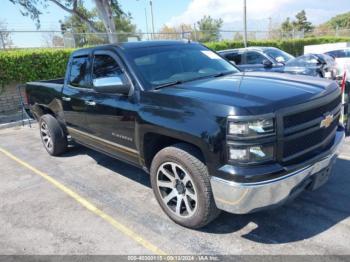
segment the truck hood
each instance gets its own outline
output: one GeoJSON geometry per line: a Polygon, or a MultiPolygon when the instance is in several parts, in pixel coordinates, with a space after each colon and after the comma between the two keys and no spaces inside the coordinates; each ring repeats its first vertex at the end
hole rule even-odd
{"type": "Polygon", "coordinates": [[[159,92],[166,94],[187,97],[194,99],[204,100],[218,104],[222,104],[242,108],[251,112],[258,110],[260,113],[265,112],[271,112],[281,108],[306,102],[323,96],[336,90],[338,86],[335,82],[314,77],[265,72],[240,72],[240,73],[214,78],[198,80],[160,89],[159,92]]]}

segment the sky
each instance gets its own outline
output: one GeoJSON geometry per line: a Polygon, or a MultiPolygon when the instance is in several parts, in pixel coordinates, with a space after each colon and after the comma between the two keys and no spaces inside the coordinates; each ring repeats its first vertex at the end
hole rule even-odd
{"type": "MultiPolygon", "coordinates": [[[[205,15],[209,15],[215,18],[222,18],[224,22],[222,30],[241,30],[243,25],[242,20],[243,0],[153,0],[155,29],[160,29],[163,25],[177,25],[182,23],[193,24],[205,15]]],[[[300,10],[305,9],[309,20],[315,24],[322,23],[337,14],[350,11],[350,0],[251,0],[247,0],[248,30],[267,30],[270,17],[273,24],[278,24],[287,17],[293,17],[300,10]]],[[[18,7],[13,5],[9,0],[0,0],[0,21],[6,22],[9,30],[19,30],[23,31],[32,30],[36,30],[34,23],[29,17],[23,17],[19,11],[18,7]]],[[[146,27],[145,8],[147,14],[149,27],[147,31],[151,31],[149,0],[119,0],[123,9],[132,14],[134,22],[141,31],[146,31],[146,27]]],[[[40,30],[59,30],[59,21],[68,14],[51,3],[48,8],[43,10],[43,14],[41,17],[41,26],[40,30]]],[[[25,46],[36,46],[42,39],[42,33],[15,33],[12,37],[16,45],[25,46]]],[[[88,8],[93,8],[93,0],[83,0],[88,8]]]]}

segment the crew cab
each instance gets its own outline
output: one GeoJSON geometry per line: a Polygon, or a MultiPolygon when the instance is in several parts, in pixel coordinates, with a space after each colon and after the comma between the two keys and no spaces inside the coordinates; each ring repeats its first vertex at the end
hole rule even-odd
{"type": "Polygon", "coordinates": [[[188,41],[148,41],[101,46],[73,51],[68,63],[65,78],[26,83],[26,91],[31,112],[39,122],[40,135],[45,148],[50,155],[57,156],[67,151],[68,139],[141,168],[149,174],[155,197],[166,214],[177,223],[190,228],[198,228],[210,223],[222,210],[238,214],[244,214],[280,205],[297,195],[305,189],[317,189],[327,181],[344,134],[343,128],[338,122],[341,111],[341,91],[335,82],[311,77],[261,72],[242,72],[229,62],[201,44],[188,41]]]}

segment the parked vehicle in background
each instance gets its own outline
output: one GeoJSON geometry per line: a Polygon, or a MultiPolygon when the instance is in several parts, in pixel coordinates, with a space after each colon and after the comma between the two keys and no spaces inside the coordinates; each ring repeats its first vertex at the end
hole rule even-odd
{"type": "Polygon", "coordinates": [[[271,47],[248,47],[250,48],[233,49],[227,50],[223,50],[218,52],[219,54],[235,64],[237,67],[243,71],[264,71],[279,72],[283,72],[284,64],[295,57],[277,48],[271,47]]]}
{"type": "Polygon", "coordinates": [[[336,82],[307,77],[284,74],[260,72],[241,73],[235,66],[201,44],[177,41],[150,41],[101,46],[74,51],[68,62],[65,79],[27,83],[26,92],[31,111],[39,123],[40,135],[44,146],[48,153],[55,156],[67,151],[67,135],[79,143],[143,169],[149,173],[153,191],[158,202],[166,214],[177,223],[190,228],[202,227],[211,221],[223,210],[233,213],[244,214],[280,205],[293,198],[306,189],[316,190],[327,181],[344,135],[344,129],[339,123],[341,107],[341,92],[336,82]]]}
{"type": "MultiPolygon", "coordinates": [[[[344,48],[346,49],[342,49],[330,51],[324,53],[333,57],[334,57],[336,62],[338,75],[340,78],[343,77],[344,73],[344,70],[347,70],[348,74],[350,71],[350,48],[344,48]]],[[[349,74],[348,77],[350,77],[349,74]]]]}
{"type": "Polygon", "coordinates": [[[341,42],[337,43],[332,43],[316,45],[310,45],[304,46],[304,54],[312,53],[315,54],[327,54],[335,58],[335,59],[337,66],[337,77],[340,81],[344,75],[345,69],[349,74],[350,70],[350,56],[349,58],[350,52],[349,54],[350,46],[350,42],[341,42]]]}
{"type": "Polygon", "coordinates": [[[337,75],[337,67],[334,58],[328,55],[324,54],[307,54],[295,58],[290,60],[285,64],[284,71],[286,73],[295,74],[306,75],[325,78],[335,80],[337,75]]]}

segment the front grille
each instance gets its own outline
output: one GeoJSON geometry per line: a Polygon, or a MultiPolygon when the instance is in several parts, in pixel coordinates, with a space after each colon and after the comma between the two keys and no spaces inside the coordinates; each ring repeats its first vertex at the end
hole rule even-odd
{"type": "Polygon", "coordinates": [[[328,112],[330,112],[338,106],[341,102],[341,96],[339,96],[333,100],[329,103],[327,103],[321,106],[317,107],[301,112],[294,114],[289,115],[284,118],[284,128],[288,128],[299,125],[317,118],[328,112]]]}
{"type": "Polygon", "coordinates": [[[282,161],[285,162],[295,159],[307,154],[309,155],[314,150],[318,150],[330,142],[334,138],[340,116],[340,110],[341,96],[338,96],[329,102],[319,104],[312,107],[307,106],[308,109],[304,111],[300,111],[299,107],[297,113],[289,112],[282,118],[283,131],[282,138],[279,144],[282,161]],[[326,128],[320,126],[320,124],[326,115],[333,115],[335,120],[326,128]]]}
{"type": "Polygon", "coordinates": [[[319,144],[326,140],[330,134],[331,135],[336,130],[339,119],[339,114],[338,116],[332,123],[328,128],[318,128],[315,131],[305,135],[300,136],[296,138],[288,140],[286,140],[284,144],[283,157],[286,158],[290,156],[292,156],[311,148],[314,146],[319,144]]]}

